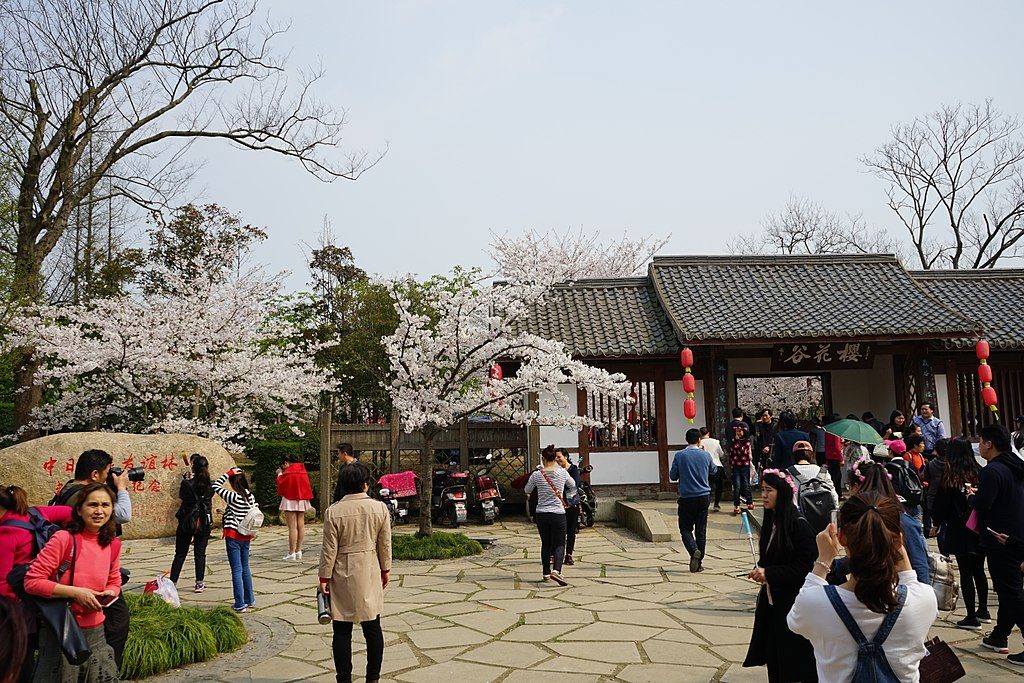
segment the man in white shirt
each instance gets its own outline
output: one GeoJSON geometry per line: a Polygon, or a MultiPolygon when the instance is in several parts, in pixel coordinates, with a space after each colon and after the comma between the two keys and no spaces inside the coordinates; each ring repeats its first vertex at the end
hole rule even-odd
{"type": "Polygon", "coordinates": [[[725,471],[723,465],[724,452],[719,440],[712,437],[707,427],[700,427],[700,447],[709,453],[714,464],[717,468],[716,472],[712,479],[711,484],[714,492],[713,511],[719,512],[725,477],[725,471]]]}

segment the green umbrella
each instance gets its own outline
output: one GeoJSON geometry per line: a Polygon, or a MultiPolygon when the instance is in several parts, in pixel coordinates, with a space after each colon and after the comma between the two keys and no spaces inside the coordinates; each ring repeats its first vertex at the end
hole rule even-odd
{"type": "Polygon", "coordinates": [[[875,445],[883,443],[883,441],[874,428],[864,422],[852,419],[843,419],[832,423],[824,425],[825,431],[846,440],[861,444],[868,444],[875,445]]]}

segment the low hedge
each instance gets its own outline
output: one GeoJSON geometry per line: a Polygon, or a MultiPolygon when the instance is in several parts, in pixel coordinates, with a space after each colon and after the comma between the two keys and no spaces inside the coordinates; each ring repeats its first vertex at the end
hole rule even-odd
{"type": "Polygon", "coordinates": [[[250,444],[247,455],[255,462],[252,485],[257,501],[261,506],[276,507],[279,502],[276,484],[276,472],[285,456],[292,454],[298,455],[302,451],[300,442],[284,441],[257,441],[250,444]]]}
{"type": "Polygon", "coordinates": [[[452,559],[481,553],[484,549],[479,542],[469,539],[465,535],[442,532],[434,532],[428,537],[421,538],[411,535],[392,535],[392,549],[393,559],[400,560],[415,560],[452,559]]]}
{"type": "Polygon", "coordinates": [[[123,679],[140,679],[188,664],[210,660],[219,653],[233,651],[248,641],[248,636],[239,617],[224,605],[210,610],[188,607],[176,608],[153,596],[126,593],[121,596],[127,603],[131,617],[129,631],[120,671],[123,679]]]}

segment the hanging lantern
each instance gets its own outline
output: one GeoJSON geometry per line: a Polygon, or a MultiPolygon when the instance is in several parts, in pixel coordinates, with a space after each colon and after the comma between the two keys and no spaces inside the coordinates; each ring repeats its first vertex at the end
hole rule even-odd
{"type": "Polygon", "coordinates": [[[687,373],[683,375],[682,382],[682,386],[685,393],[690,394],[695,393],[696,383],[695,376],[691,373],[687,373]]]}
{"type": "Polygon", "coordinates": [[[681,364],[684,368],[688,368],[692,366],[694,360],[693,353],[691,349],[687,347],[681,350],[680,356],[681,364]]]}
{"type": "Polygon", "coordinates": [[[489,371],[489,375],[491,379],[499,381],[503,379],[503,371],[501,365],[497,363],[492,365],[489,371]]]}
{"type": "Polygon", "coordinates": [[[998,399],[996,391],[993,387],[987,386],[982,391],[982,398],[985,404],[994,412],[997,410],[998,399]]]}
{"type": "Polygon", "coordinates": [[[982,383],[991,383],[993,379],[993,375],[991,366],[985,363],[979,365],[977,370],[979,379],[982,383]]]}
{"type": "Polygon", "coordinates": [[[696,404],[695,400],[691,398],[684,399],[683,408],[683,413],[690,423],[693,423],[694,419],[696,416],[696,404]]]}
{"type": "Polygon", "coordinates": [[[982,339],[976,343],[976,355],[979,360],[984,360],[988,359],[990,354],[990,349],[989,344],[986,340],[982,339]]]}

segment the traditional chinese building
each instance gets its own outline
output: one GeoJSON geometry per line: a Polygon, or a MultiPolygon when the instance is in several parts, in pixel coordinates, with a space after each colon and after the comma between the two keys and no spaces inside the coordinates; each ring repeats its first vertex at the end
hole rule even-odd
{"type": "Polygon", "coordinates": [[[534,429],[534,443],[567,446],[594,466],[593,484],[668,491],[669,457],[683,446],[686,428],[706,425],[719,434],[746,378],[800,376],[820,387],[825,413],[860,414],[869,410],[884,422],[895,408],[911,414],[923,400],[932,402],[951,433],[972,436],[991,417],[981,404],[973,345],[980,336],[989,340],[1004,420],[1024,413],[1024,270],[908,272],[890,255],[773,257],[731,256],[656,257],[645,277],[580,281],[558,288],[557,295],[535,311],[529,330],[564,342],[579,359],[627,375],[637,402],[629,415],[566,386],[573,409],[607,423],[626,422],[585,432],[543,427],[534,429]],[[682,417],[683,394],[679,353],[684,346],[694,350],[698,413],[692,426],[682,417]]]}

